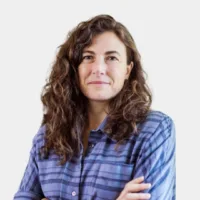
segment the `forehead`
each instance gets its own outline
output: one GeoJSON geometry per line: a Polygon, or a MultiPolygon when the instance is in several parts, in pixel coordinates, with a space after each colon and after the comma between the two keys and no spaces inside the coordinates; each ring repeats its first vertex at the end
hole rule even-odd
{"type": "Polygon", "coordinates": [[[111,32],[106,32],[101,34],[100,34],[94,37],[92,41],[92,44],[84,49],[85,50],[90,50],[94,51],[98,53],[103,53],[107,51],[117,51],[121,53],[122,55],[124,54],[125,56],[126,52],[126,48],[123,42],[119,39],[115,33],[111,32]]]}

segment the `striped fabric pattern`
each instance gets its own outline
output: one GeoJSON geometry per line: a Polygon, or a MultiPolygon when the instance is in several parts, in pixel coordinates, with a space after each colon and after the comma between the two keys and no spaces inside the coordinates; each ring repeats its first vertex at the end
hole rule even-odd
{"type": "Polygon", "coordinates": [[[110,138],[103,131],[106,122],[106,118],[97,129],[91,131],[88,142],[88,150],[84,157],[81,151],[80,156],[75,157],[63,166],[58,165],[59,158],[56,154],[51,153],[48,159],[42,161],[39,157],[39,148],[44,145],[45,126],[40,127],[36,135],[33,140],[33,145],[30,153],[30,157],[18,191],[13,198],[17,200],[39,200],[45,197],[51,200],[115,200],[123,189],[126,183],[140,176],[145,176],[145,182],[153,184],[151,188],[144,191],[151,193],[151,200],[175,200],[176,171],[175,164],[175,129],[173,120],[167,115],[159,111],[150,111],[146,119],[143,123],[137,124],[140,131],[138,135],[133,135],[122,144],[115,150],[116,141],[110,138]]]}

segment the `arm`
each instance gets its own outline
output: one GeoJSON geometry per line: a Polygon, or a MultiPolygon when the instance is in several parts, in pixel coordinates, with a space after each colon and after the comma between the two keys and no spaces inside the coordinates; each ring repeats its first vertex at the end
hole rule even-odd
{"type": "MultiPolygon", "coordinates": [[[[36,155],[35,146],[34,144],[33,146],[30,153],[29,161],[25,170],[24,175],[17,193],[15,194],[14,199],[19,200],[41,200],[44,196],[41,187],[38,174],[38,169],[35,156],[36,155]]],[[[36,141],[35,139],[34,141],[36,141]]]]}
{"type": "Polygon", "coordinates": [[[145,143],[135,167],[134,177],[144,176],[145,182],[152,184],[151,188],[146,190],[146,192],[151,194],[151,200],[175,200],[176,177],[175,160],[175,130],[173,121],[169,117],[165,117],[160,123],[153,134],[151,136],[145,143]]]}

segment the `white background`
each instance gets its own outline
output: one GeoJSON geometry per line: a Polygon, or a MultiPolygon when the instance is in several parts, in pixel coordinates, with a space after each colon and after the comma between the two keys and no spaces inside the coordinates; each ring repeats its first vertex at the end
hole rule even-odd
{"type": "Polygon", "coordinates": [[[0,192],[0,199],[11,200],[19,185],[27,163],[32,140],[40,125],[42,118],[42,105],[40,99],[41,90],[53,61],[58,46],[65,40],[67,32],[80,22],[88,19],[98,14],[110,14],[125,25],[129,29],[135,40],[142,57],[143,66],[148,75],[148,81],[153,93],[153,108],[164,112],[172,117],[176,125],[177,149],[177,199],[198,199],[199,183],[199,172],[200,166],[198,153],[200,144],[199,140],[200,112],[199,82],[200,64],[199,57],[200,47],[200,18],[198,1],[166,1],[140,1],[126,0],[120,1],[104,0],[98,1],[49,1],[36,0],[32,1],[10,1],[0,1],[0,162],[0,192]]]}

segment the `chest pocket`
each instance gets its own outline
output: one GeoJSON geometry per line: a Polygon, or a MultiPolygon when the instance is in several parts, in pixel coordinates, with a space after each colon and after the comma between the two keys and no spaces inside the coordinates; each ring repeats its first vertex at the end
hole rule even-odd
{"type": "Polygon", "coordinates": [[[97,172],[97,176],[94,178],[92,194],[95,200],[99,198],[103,198],[112,200],[117,198],[123,189],[126,184],[127,183],[132,180],[132,174],[134,165],[130,164],[118,164],[113,162],[111,163],[103,163],[99,164],[99,167],[97,172]]]}

